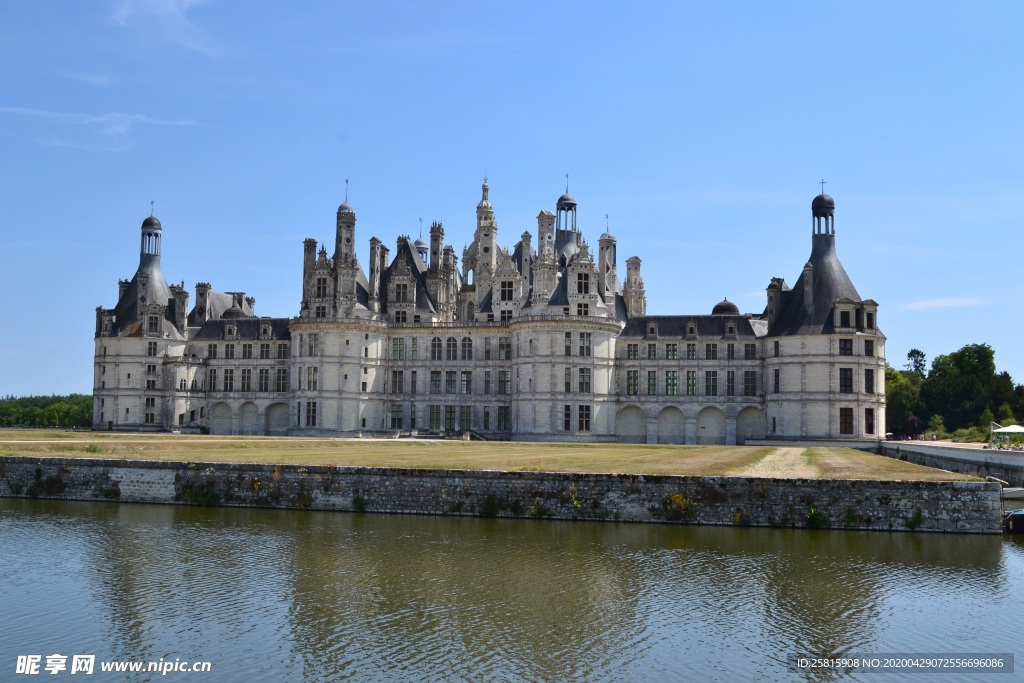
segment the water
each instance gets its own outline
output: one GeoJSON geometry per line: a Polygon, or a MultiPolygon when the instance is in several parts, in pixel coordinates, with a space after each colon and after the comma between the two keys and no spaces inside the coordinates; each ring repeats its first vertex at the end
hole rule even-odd
{"type": "Polygon", "coordinates": [[[1024,659],[1013,674],[875,674],[860,672],[795,672],[788,667],[792,655],[840,656],[856,653],[994,653],[1015,651],[1017,625],[1024,612],[1024,545],[999,537],[777,530],[366,515],[0,499],[0,680],[34,680],[13,674],[19,654],[93,654],[100,660],[212,661],[213,673],[111,673],[42,675],[47,680],[215,681],[464,680],[506,681],[789,680],[1024,681],[1024,659]]]}

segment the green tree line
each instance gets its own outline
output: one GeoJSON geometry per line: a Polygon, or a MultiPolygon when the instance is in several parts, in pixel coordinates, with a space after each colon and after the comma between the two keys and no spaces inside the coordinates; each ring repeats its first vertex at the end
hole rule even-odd
{"type": "Polygon", "coordinates": [[[19,397],[8,396],[0,400],[0,426],[11,427],[91,427],[93,399],[91,395],[72,394],[64,396],[41,396],[19,397]]]}
{"type": "Polygon", "coordinates": [[[925,354],[916,348],[909,351],[904,369],[898,370],[886,365],[887,430],[895,434],[919,435],[926,432],[940,435],[955,434],[965,438],[987,436],[990,422],[995,421],[1005,426],[1017,423],[1017,417],[1024,417],[1024,385],[1015,385],[1007,372],[997,372],[993,349],[986,344],[969,344],[956,351],[935,357],[927,370],[925,354]]]}

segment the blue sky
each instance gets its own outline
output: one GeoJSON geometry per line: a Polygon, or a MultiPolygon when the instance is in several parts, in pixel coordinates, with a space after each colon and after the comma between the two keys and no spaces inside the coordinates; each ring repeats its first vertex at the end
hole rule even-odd
{"type": "Polygon", "coordinates": [[[907,350],[917,346],[931,358],[977,341],[993,345],[998,367],[1024,383],[1021,307],[1024,291],[1020,228],[1024,207],[1021,4],[944,2],[600,3],[295,3],[213,0],[38,1],[4,3],[0,42],[0,219],[6,246],[0,255],[3,377],[0,394],[90,392],[95,308],[115,305],[118,278],[131,278],[138,263],[138,230],[153,200],[164,227],[163,266],[168,279],[193,291],[197,281],[255,296],[260,315],[291,316],[299,311],[302,239],[333,240],[335,213],[349,178],[363,263],[371,235],[388,244],[439,219],[458,255],[471,238],[482,176],[489,175],[501,242],[510,248],[564,190],[566,172],[579,206],[579,224],[593,246],[607,225],[617,237],[621,271],[627,256],[641,256],[650,314],[706,313],[726,295],[745,312],[761,313],[772,276],[794,282],[810,253],[810,203],[823,177],[835,201],[838,254],[862,297],[876,299],[891,365],[903,367],[907,350]]]}

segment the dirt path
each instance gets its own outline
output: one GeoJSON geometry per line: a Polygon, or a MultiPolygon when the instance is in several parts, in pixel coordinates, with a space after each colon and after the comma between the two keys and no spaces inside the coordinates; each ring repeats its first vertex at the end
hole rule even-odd
{"type": "Polygon", "coordinates": [[[738,476],[774,478],[817,478],[819,474],[817,468],[808,463],[804,455],[805,448],[799,447],[778,448],[755,464],[739,472],[734,473],[738,476]]]}

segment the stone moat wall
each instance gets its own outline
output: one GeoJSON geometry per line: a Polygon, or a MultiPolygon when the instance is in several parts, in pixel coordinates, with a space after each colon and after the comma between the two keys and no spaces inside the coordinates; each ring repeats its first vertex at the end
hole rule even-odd
{"type": "Polygon", "coordinates": [[[999,484],[983,482],[904,482],[555,473],[400,469],[352,467],[204,463],[0,456],[0,497],[18,497],[388,513],[752,526],[975,533],[1001,532],[999,484]]]}

